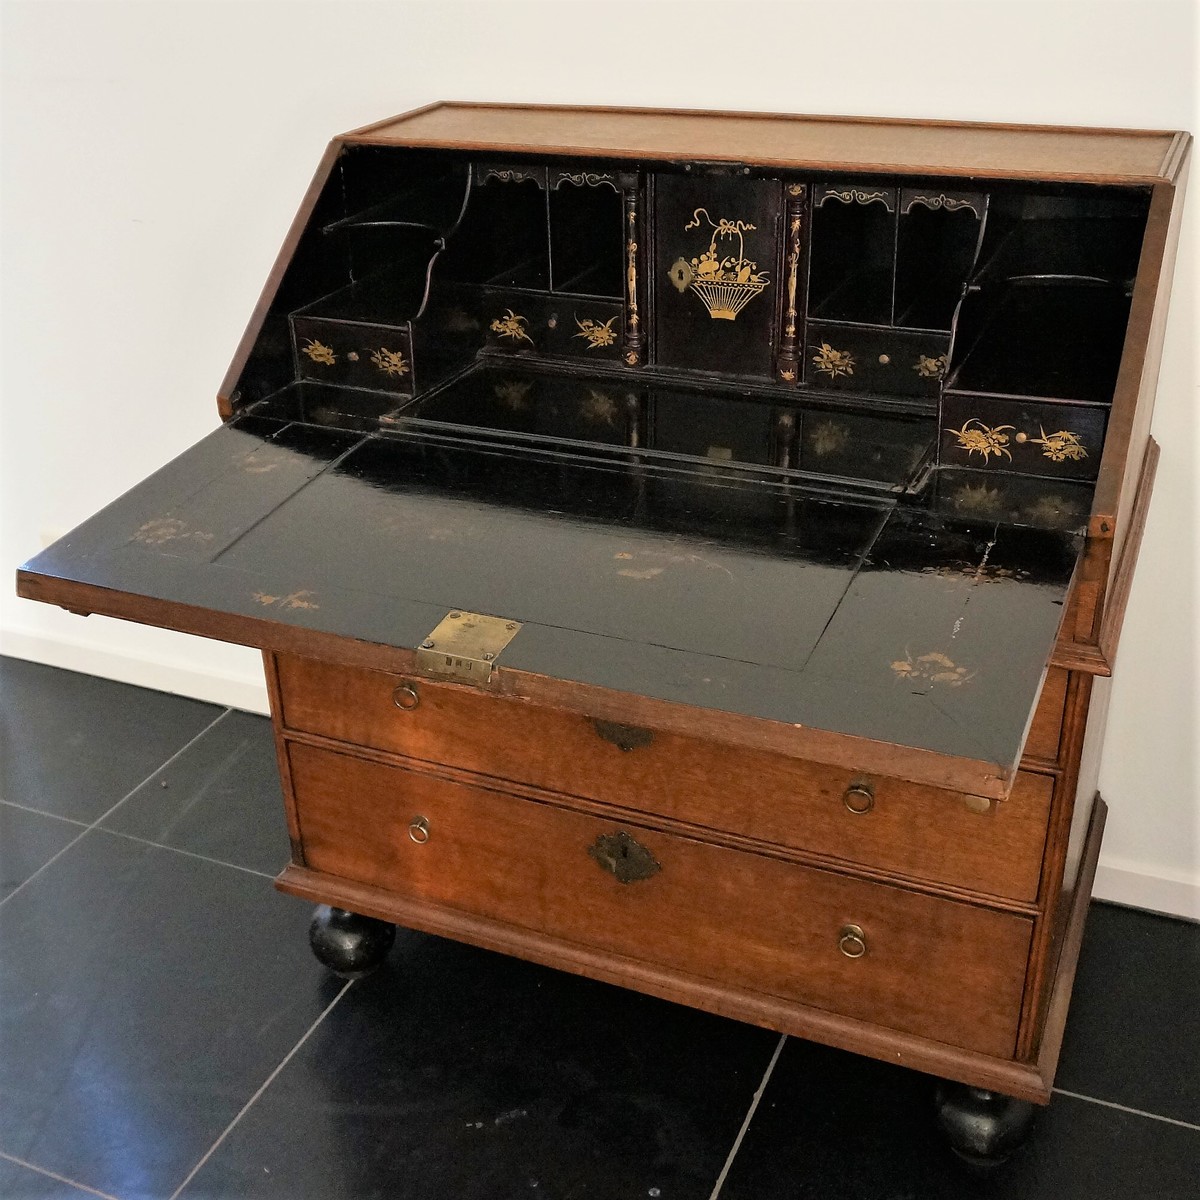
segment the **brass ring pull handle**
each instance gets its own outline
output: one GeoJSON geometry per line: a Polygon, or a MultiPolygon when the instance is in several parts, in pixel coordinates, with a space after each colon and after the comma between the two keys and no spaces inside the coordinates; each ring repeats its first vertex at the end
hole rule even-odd
{"type": "Polygon", "coordinates": [[[838,944],[840,950],[846,957],[854,959],[863,957],[867,952],[867,945],[863,928],[853,924],[845,926],[841,929],[838,944]]]}
{"type": "Polygon", "coordinates": [[[408,827],[408,833],[411,840],[415,843],[422,845],[428,842],[430,837],[430,827],[428,819],[423,816],[417,816],[410,823],[408,827]]]}
{"type": "Polygon", "coordinates": [[[415,685],[407,682],[396,687],[393,693],[393,701],[396,706],[405,711],[410,711],[416,708],[420,702],[420,697],[415,685]]]}
{"type": "Polygon", "coordinates": [[[870,813],[873,809],[875,801],[874,793],[870,784],[863,782],[856,782],[847,787],[843,797],[844,806],[850,812],[857,815],[864,815],[870,813]]]}
{"type": "Polygon", "coordinates": [[[649,878],[660,871],[661,867],[649,850],[624,831],[600,835],[588,850],[589,856],[603,869],[611,873],[620,883],[627,884],[649,878]]]}

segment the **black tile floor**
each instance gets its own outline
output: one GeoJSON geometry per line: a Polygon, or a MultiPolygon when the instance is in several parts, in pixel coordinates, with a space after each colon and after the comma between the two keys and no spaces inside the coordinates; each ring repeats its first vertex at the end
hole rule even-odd
{"type": "Polygon", "coordinates": [[[0,659],[0,1199],[15,1200],[104,1196],[127,1200],[270,1198],[277,1200],[568,1200],[809,1200],[1169,1200],[1200,1197],[1200,926],[1099,904],[1091,912],[1055,1098],[1025,1148],[984,1178],[967,1173],[943,1150],[930,1121],[932,1082],[924,1076],[428,936],[402,932],[384,969],[350,986],[324,973],[306,949],[309,908],[269,886],[288,849],[269,727],[265,719],[10,659],[0,659]]]}

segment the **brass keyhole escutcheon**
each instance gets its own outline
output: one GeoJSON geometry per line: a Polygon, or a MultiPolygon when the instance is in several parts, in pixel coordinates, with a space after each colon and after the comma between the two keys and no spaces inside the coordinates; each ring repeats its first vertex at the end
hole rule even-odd
{"type": "Polygon", "coordinates": [[[864,815],[870,813],[873,809],[875,801],[873,789],[869,783],[860,781],[848,786],[843,797],[844,805],[848,811],[856,815],[864,815]]]}
{"type": "Polygon", "coordinates": [[[641,728],[593,718],[592,725],[595,731],[601,738],[626,752],[652,745],[654,736],[652,731],[641,728]]]}
{"type": "Polygon", "coordinates": [[[846,957],[854,959],[863,957],[867,952],[867,945],[863,929],[856,925],[851,924],[843,927],[840,932],[838,947],[846,957]]]}
{"type": "Polygon", "coordinates": [[[430,837],[430,827],[428,819],[423,816],[417,816],[409,823],[408,833],[411,840],[415,843],[422,845],[428,842],[430,837]]]}
{"type": "Polygon", "coordinates": [[[620,883],[627,884],[649,878],[660,871],[661,867],[649,850],[624,831],[600,835],[588,849],[588,853],[599,866],[613,875],[620,883]]]}
{"type": "Polygon", "coordinates": [[[419,694],[415,686],[410,683],[405,683],[396,687],[393,694],[393,703],[402,710],[410,711],[416,708],[420,702],[419,694]]]}

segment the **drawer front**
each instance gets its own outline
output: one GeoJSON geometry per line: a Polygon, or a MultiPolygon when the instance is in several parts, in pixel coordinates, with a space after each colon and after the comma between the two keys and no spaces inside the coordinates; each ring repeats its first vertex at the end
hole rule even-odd
{"type": "Polygon", "coordinates": [[[1024,755],[1048,762],[1056,762],[1058,758],[1065,711],[1067,685],[1070,673],[1060,668],[1051,668],[1047,674],[1026,742],[1024,755]]]}
{"type": "Polygon", "coordinates": [[[289,754],[305,860],[312,869],[731,985],[767,993],[986,1053],[1009,1057],[1014,1049],[1031,927],[1025,918],[866,882],[634,826],[621,827],[602,819],[292,742],[289,754]],[[847,933],[851,925],[861,930],[861,945],[847,933]]]}
{"type": "Polygon", "coordinates": [[[946,465],[972,467],[979,470],[997,470],[1064,479],[1094,480],[1098,473],[1107,420],[1107,409],[1101,406],[1069,405],[948,393],[944,400],[941,440],[941,462],[946,465]]]}
{"type": "Polygon", "coordinates": [[[621,354],[623,304],[619,301],[560,294],[547,296],[496,289],[485,289],[480,297],[485,349],[502,353],[568,357],[590,361],[615,361],[621,354]]]}
{"type": "Polygon", "coordinates": [[[292,317],[297,362],[301,379],[408,395],[413,393],[413,357],[410,333],[407,327],[374,325],[309,317],[292,317]]]}
{"type": "Polygon", "coordinates": [[[805,382],[812,386],[828,389],[881,394],[937,397],[945,368],[950,336],[889,329],[810,323],[807,329],[807,347],[805,357],[805,382]]]}
{"type": "Polygon", "coordinates": [[[961,795],[885,778],[862,780],[850,771],[684,737],[619,727],[513,700],[372,671],[331,666],[313,660],[277,657],[284,723],[290,728],[638,810],[842,860],[881,871],[1023,901],[1036,898],[1053,780],[1022,771],[1009,799],[973,812],[961,795]],[[847,790],[863,782],[870,794],[847,790]]]}

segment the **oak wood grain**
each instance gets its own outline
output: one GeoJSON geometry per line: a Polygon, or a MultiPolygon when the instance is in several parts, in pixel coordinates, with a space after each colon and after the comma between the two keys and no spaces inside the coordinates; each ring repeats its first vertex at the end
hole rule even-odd
{"type": "Polygon", "coordinates": [[[306,861],[312,869],[613,953],[657,963],[732,986],[750,978],[763,991],[924,1036],[936,1036],[981,1053],[1012,1055],[1030,931],[1028,920],[715,846],[630,823],[620,826],[649,852],[661,867],[652,877],[622,884],[588,855],[599,837],[617,832],[615,823],[300,744],[290,744],[289,755],[306,861]],[[864,929],[868,950],[861,958],[848,958],[838,947],[842,929],[851,924],[864,929]],[[407,831],[417,816],[428,821],[429,841],[417,845],[407,831]]]}
{"type": "Polygon", "coordinates": [[[450,146],[490,153],[576,154],[656,160],[688,159],[747,162],[781,168],[1035,179],[1087,180],[1093,182],[1147,182],[1160,179],[1175,147],[1175,131],[1056,127],[749,113],[445,102],[347,133],[346,140],[386,144],[450,146]]]}
{"type": "MultiPolygon", "coordinates": [[[[1030,902],[1036,897],[1053,780],[1023,772],[1008,799],[973,812],[961,794],[922,787],[894,779],[646,729],[605,725],[584,717],[400,675],[355,670],[291,656],[278,657],[284,726],[368,747],[598,801],[870,867],[875,870],[1030,902]],[[411,689],[419,703],[404,711],[393,702],[398,688],[411,689]],[[849,796],[849,803],[871,809],[858,814],[847,807],[847,791],[853,784],[869,791],[849,796]]],[[[1053,686],[1034,728],[1043,743],[1054,740],[1049,759],[1056,756],[1064,690],[1053,686]]]]}

